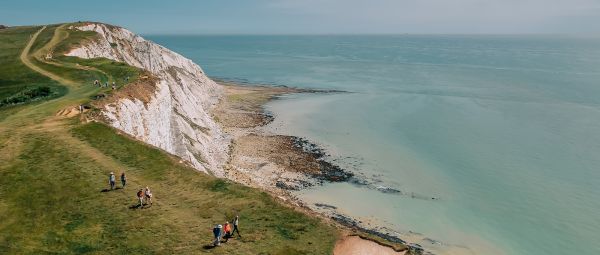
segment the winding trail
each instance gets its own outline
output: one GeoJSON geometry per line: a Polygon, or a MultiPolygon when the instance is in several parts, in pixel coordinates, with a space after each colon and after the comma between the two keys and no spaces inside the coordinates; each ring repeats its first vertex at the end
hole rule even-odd
{"type": "Polygon", "coordinates": [[[38,37],[47,27],[45,25],[33,35],[19,56],[24,65],[38,73],[62,84],[69,88],[67,94],[59,98],[38,104],[34,106],[30,106],[25,110],[17,113],[10,117],[12,121],[5,121],[1,123],[0,129],[6,134],[10,133],[10,138],[7,139],[2,146],[6,152],[0,159],[6,162],[16,158],[20,153],[25,135],[35,133],[44,133],[49,134],[66,147],[72,151],[85,156],[91,159],[108,171],[124,170],[128,168],[85,142],[80,140],[73,136],[69,131],[72,125],[68,120],[68,116],[63,116],[46,113],[51,112],[56,112],[66,105],[72,105],[86,99],[86,96],[98,90],[90,86],[82,86],[77,82],[60,76],[44,69],[36,64],[32,59],[49,64],[57,65],[66,68],[76,68],[88,71],[97,71],[107,74],[102,71],[92,67],[80,66],[71,67],[55,62],[49,63],[40,58],[44,53],[52,51],[56,45],[68,37],[68,32],[63,31],[64,25],[57,27],[51,40],[33,55],[31,49],[38,37]],[[48,109],[38,118],[31,119],[32,114],[43,109],[48,109]]]}
{"type": "MultiPolygon", "coordinates": [[[[73,81],[57,75],[45,70],[40,67],[36,66],[31,60],[29,56],[30,54],[31,48],[39,35],[43,31],[48,27],[44,26],[33,35],[28,43],[20,55],[20,59],[26,66],[35,71],[43,75],[64,85],[71,87],[76,87],[77,83],[73,81]]],[[[49,43],[45,45],[42,49],[50,49],[58,44],[61,40],[57,39],[58,35],[56,31],[54,35],[49,43]]],[[[58,30],[61,29],[62,26],[56,29],[58,30]]]]}

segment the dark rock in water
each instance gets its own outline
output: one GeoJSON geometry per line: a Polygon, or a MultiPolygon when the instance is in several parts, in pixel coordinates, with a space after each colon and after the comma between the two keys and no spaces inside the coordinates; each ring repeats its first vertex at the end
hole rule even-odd
{"type": "Polygon", "coordinates": [[[9,27],[5,25],[1,25],[0,23],[0,29],[4,29],[9,27]]]}
{"type": "Polygon", "coordinates": [[[297,147],[301,149],[303,151],[312,155],[316,158],[320,159],[322,158],[326,155],[323,149],[322,149],[315,144],[310,142],[306,139],[299,137],[293,137],[293,144],[297,147]]]}
{"type": "Polygon", "coordinates": [[[321,175],[317,178],[322,179],[327,181],[336,182],[344,182],[349,180],[353,175],[352,173],[348,172],[336,165],[330,163],[324,160],[317,160],[320,165],[321,171],[321,175]]]}
{"type": "Polygon", "coordinates": [[[353,173],[349,172],[334,164],[324,159],[327,155],[324,150],[317,145],[303,138],[297,137],[293,137],[293,145],[300,149],[304,152],[309,154],[316,159],[317,163],[319,164],[320,172],[319,174],[314,174],[313,177],[319,180],[333,182],[345,182],[349,180],[354,176],[353,173]]]}
{"type": "Polygon", "coordinates": [[[383,193],[396,194],[401,194],[401,191],[399,190],[388,187],[380,186],[381,187],[377,187],[377,190],[383,193]]]}
{"type": "Polygon", "coordinates": [[[424,250],[419,244],[414,243],[410,243],[408,246],[409,250],[411,253],[412,254],[422,254],[424,250]]]}
{"type": "Polygon", "coordinates": [[[350,179],[349,182],[350,183],[354,185],[361,186],[366,186],[370,185],[370,182],[364,179],[361,179],[354,177],[350,179]]]}
{"type": "Polygon", "coordinates": [[[334,209],[334,210],[338,208],[336,206],[320,203],[315,203],[315,206],[322,208],[330,209],[334,209]]]}
{"type": "Polygon", "coordinates": [[[423,240],[428,242],[432,244],[438,245],[442,245],[443,243],[439,241],[429,238],[425,237],[427,238],[424,238],[423,240]]]}
{"type": "Polygon", "coordinates": [[[261,114],[262,120],[262,121],[261,125],[264,126],[274,121],[275,117],[271,113],[267,112],[261,114]]]}

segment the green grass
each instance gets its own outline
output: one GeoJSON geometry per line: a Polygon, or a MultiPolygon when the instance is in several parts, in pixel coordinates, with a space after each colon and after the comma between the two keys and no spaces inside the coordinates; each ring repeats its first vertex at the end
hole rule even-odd
{"type": "MultiPolygon", "coordinates": [[[[41,87],[46,87],[51,88],[53,97],[57,97],[66,93],[64,87],[50,79],[35,72],[26,67],[19,60],[19,55],[32,34],[40,28],[38,27],[14,27],[0,30],[0,101],[13,97],[16,97],[26,91],[41,87]]],[[[32,100],[23,101],[18,103],[24,103],[35,100],[40,98],[29,98],[32,100]]],[[[0,116],[3,114],[0,111],[0,116]]]]}
{"type": "MultiPolygon", "coordinates": [[[[54,57],[55,65],[33,60],[34,65],[79,83],[64,90],[57,98],[0,109],[0,220],[0,254],[195,254],[200,253],[223,254],[330,254],[339,234],[335,227],[283,205],[264,192],[201,173],[182,163],[176,158],[160,150],[119,134],[116,130],[99,123],[82,124],[77,118],[63,119],[53,117],[56,111],[86,100],[100,89],[88,85],[91,79],[102,77],[120,82],[128,75],[133,82],[142,70],[105,59],[84,60],[68,57],[54,57]],[[235,239],[215,249],[204,248],[212,241],[212,227],[240,214],[241,239],[235,239]],[[155,205],[143,209],[134,208],[136,190],[150,185],[155,196],[155,205]],[[128,187],[108,192],[100,192],[108,187],[108,174],[111,170],[118,175],[124,171],[128,177],[128,187]],[[93,68],[86,70],[77,69],[75,63],[93,68]]],[[[8,68],[0,68],[0,93],[6,98],[42,86],[60,89],[61,85],[28,69],[19,61],[19,55],[29,37],[40,27],[22,27],[0,32],[0,63],[8,68]]],[[[32,49],[43,49],[59,26],[51,26],[39,36],[32,49]]],[[[78,35],[77,40],[90,39],[90,33],[78,35]]],[[[61,42],[60,47],[69,48],[69,43],[61,42]]],[[[67,37],[65,41],[74,42],[73,38],[67,37]]]]}
{"type": "Polygon", "coordinates": [[[47,134],[34,134],[24,137],[22,153],[10,165],[2,165],[0,169],[0,195],[5,203],[0,209],[0,214],[6,221],[0,222],[0,254],[79,253],[86,250],[105,253],[152,254],[205,252],[215,254],[329,254],[337,237],[335,228],[279,204],[266,193],[206,175],[179,163],[177,159],[147,145],[116,134],[114,130],[101,124],[74,124],[73,134],[107,156],[123,165],[125,169],[109,169],[101,166],[85,153],[78,153],[76,146],[47,134]],[[234,239],[216,249],[209,250],[202,248],[211,242],[211,226],[229,220],[239,213],[243,239],[234,239]],[[129,209],[136,204],[135,194],[138,188],[150,185],[155,195],[155,205],[146,209],[129,209]],[[107,176],[110,171],[127,173],[129,182],[127,188],[108,192],[101,192],[107,185],[107,176]]]}
{"type": "MultiPolygon", "coordinates": [[[[102,71],[110,76],[103,75],[101,74],[96,77],[99,81],[103,83],[107,81],[111,82],[115,81],[118,85],[122,85],[126,83],[126,78],[129,78],[128,82],[132,82],[138,79],[142,72],[139,68],[133,67],[121,62],[118,62],[104,58],[86,59],[77,58],[75,57],[62,56],[55,58],[63,63],[78,64],[95,68],[102,71]]],[[[93,80],[88,80],[89,82],[93,82],[93,80]]]]}

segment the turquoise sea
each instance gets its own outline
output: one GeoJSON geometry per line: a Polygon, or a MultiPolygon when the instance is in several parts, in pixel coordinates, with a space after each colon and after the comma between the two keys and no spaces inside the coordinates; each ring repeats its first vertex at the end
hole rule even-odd
{"type": "Polygon", "coordinates": [[[370,181],[371,185],[331,184],[303,191],[297,194],[308,201],[335,205],[339,211],[354,217],[389,227],[422,244],[437,253],[460,254],[559,255],[569,254],[600,255],[600,39],[553,36],[502,36],[382,35],[378,36],[146,36],[152,40],[182,54],[200,64],[209,76],[233,81],[343,90],[354,93],[293,95],[269,104],[267,108],[278,116],[271,128],[283,133],[305,137],[331,152],[331,159],[370,181]],[[401,194],[380,192],[384,187],[400,190],[401,194]]]}

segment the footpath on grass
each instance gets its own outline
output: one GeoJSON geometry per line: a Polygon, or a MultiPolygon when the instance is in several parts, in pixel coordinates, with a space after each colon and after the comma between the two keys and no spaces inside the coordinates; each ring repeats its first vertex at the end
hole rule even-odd
{"type": "Polygon", "coordinates": [[[74,33],[67,25],[49,25],[42,27],[17,28],[31,32],[30,40],[23,42],[22,51],[15,56],[14,61],[21,61],[26,67],[67,87],[69,92],[59,98],[22,105],[8,110],[9,115],[0,121],[0,219],[0,254],[73,253],[182,254],[210,253],[215,254],[331,254],[339,233],[336,227],[280,204],[266,193],[200,173],[181,163],[179,159],[139,142],[118,134],[115,130],[100,123],[82,123],[78,115],[71,117],[56,114],[66,109],[70,109],[88,101],[96,94],[102,93],[102,89],[92,85],[91,77],[107,76],[111,79],[107,68],[62,62],[57,58],[48,61],[45,57],[74,33]],[[244,238],[231,239],[228,243],[213,249],[206,248],[212,241],[212,227],[231,219],[240,214],[240,230],[244,238]],[[155,203],[143,209],[132,209],[137,202],[135,197],[137,190],[147,185],[153,190],[155,203]],[[107,192],[100,192],[108,187],[109,172],[127,173],[127,187],[107,192]]]}

